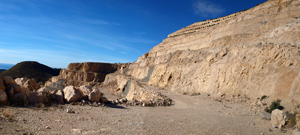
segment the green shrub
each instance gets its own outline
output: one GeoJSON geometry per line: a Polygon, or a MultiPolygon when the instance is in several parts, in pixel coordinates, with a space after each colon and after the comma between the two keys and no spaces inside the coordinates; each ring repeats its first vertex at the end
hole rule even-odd
{"type": "Polygon", "coordinates": [[[266,94],[265,96],[264,94],[260,99],[261,101],[267,98],[266,94]]]}
{"type": "Polygon", "coordinates": [[[281,100],[277,99],[276,101],[273,101],[269,107],[265,108],[265,111],[270,113],[274,110],[276,109],[283,110],[284,108],[284,107],[280,105],[281,100]]]}

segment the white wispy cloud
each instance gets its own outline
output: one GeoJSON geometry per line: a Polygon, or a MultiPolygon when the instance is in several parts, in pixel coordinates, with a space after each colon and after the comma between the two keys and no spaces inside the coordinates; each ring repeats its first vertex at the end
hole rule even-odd
{"type": "Polygon", "coordinates": [[[194,13],[198,15],[201,15],[203,17],[214,16],[212,17],[217,16],[225,12],[225,9],[224,9],[218,5],[211,2],[200,0],[196,2],[195,2],[193,6],[194,8],[194,13]]]}
{"type": "Polygon", "coordinates": [[[122,25],[120,23],[112,22],[104,20],[94,19],[84,19],[83,22],[84,22],[95,25],[122,25]]]}

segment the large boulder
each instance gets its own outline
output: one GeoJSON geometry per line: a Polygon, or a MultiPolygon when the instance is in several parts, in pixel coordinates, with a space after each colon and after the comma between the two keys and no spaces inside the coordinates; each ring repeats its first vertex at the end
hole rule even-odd
{"type": "Polygon", "coordinates": [[[89,101],[94,102],[99,102],[100,98],[101,98],[102,94],[99,89],[95,89],[88,95],[89,101]]]}
{"type": "Polygon", "coordinates": [[[66,101],[70,103],[71,102],[73,102],[81,100],[83,96],[82,95],[82,94],[80,90],[75,88],[74,86],[69,86],[65,87],[63,91],[66,101]]]}
{"type": "Polygon", "coordinates": [[[32,91],[39,89],[40,87],[36,81],[35,79],[30,79],[26,81],[24,85],[24,87],[28,88],[31,92],[32,91]]]}
{"type": "Polygon", "coordinates": [[[54,102],[58,104],[64,104],[64,94],[62,90],[56,90],[52,92],[52,93],[54,97],[54,102]]]}
{"type": "Polygon", "coordinates": [[[278,128],[280,128],[284,126],[286,122],[286,118],[287,118],[285,113],[281,110],[277,109],[276,109],[272,111],[271,115],[271,119],[270,123],[271,123],[273,127],[278,128]]]}
{"type": "Polygon", "coordinates": [[[79,88],[81,91],[84,98],[88,97],[91,92],[93,91],[91,87],[84,85],[80,86],[79,88]]]}
{"type": "Polygon", "coordinates": [[[31,91],[29,95],[29,104],[33,105],[37,104],[41,102],[40,98],[37,92],[35,92],[31,91]]]}
{"type": "Polygon", "coordinates": [[[7,86],[10,84],[16,84],[15,80],[13,79],[9,76],[4,76],[3,81],[4,81],[4,85],[7,86]]]}
{"type": "Polygon", "coordinates": [[[2,76],[0,76],[0,89],[5,90],[5,88],[2,76]]]}
{"type": "Polygon", "coordinates": [[[26,88],[17,84],[9,84],[6,88],[7,91],[10,91],[13,87],[13,93],[25,93],[28,97],[30,93],[30,91],[26,88]]]}
{"type": "Polygon", "coordinates": [[[39,89],[40,86],[38,85],[35,79],[20,78],[16,78],[18,79],[15,79],[15,81],[17,84],[25,87],[31,91],[33,91],[39,89]]]}
{"type": "Polygon", "coordinates": [[[5,89],[7,90],[5,90],[7,95],[10,99],[11,96],[12,98],[13,96],[15,92],[14,93],[14,88],[12,87],[8,88],[5,89]]]}
{"type": "Polygon", "coordinates": [[[4,90],[0,89],[0,104],[5,105],[7,103],[7,99],[8,99],[6,94],[4,90]]]}
{"type": "Polygon", "coordinates": [[[23,86],[28,79],[29,78],[16,78],[15,80],[16,84],[21,85],[23,86]]]}
{"type": "Polygon", "coordinates": [[[18,93],[14,95],[12,100],[12,104],[15,105],[21,106],[26,105],[28,105],[28,98],[26,94],[24,93],[18,93]]]}

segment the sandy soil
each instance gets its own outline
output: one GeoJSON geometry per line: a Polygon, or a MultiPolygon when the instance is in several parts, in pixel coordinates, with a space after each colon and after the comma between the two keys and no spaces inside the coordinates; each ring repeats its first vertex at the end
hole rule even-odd
{"type": "Polygon", "coordinates": [[[218,135],[257,135],[290,134],[292,130],[283,130],[272,128],[268,120],[262,120],[259,116],[259,112],[253,111],[250,106],[245,103],[235,103],[214,101],[203,95],[197,96],[190,96],[164,93],[174,100],[174,105],[167,107],[159,107],[119,106],[110,105],[106,107],[97,107],[73,105],[65,105],[57,107],[42,108],[25,108],[1,107],[0,110],[2,117],[0,121],[0,134],[86,134],[145,134],[149,135],[166,134],[176,134],[180,135],[185,134],[218,135]],[[67,108],[74,110],[76,113],[66,113],[67,108]],[[6,115],[5,119],[2,115],[6,115]],[[8,120],[9,116],[12,120],[8,120]]]}

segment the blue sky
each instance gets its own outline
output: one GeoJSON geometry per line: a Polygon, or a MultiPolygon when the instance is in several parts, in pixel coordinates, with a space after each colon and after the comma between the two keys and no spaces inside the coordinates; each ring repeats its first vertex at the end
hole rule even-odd
{"type": "Polygon", "coordinates": [[[238,0],[140,0],[0,0],[0,63],[4,63],[15,64],[22,61],[36,61],[53,67],[62,68],[66,68],[69,63],[74,62],[104,62],[117,63],[134,62],[138,57],[147,52],[153,47],[160,43],[167,35],[193,23],[223,16],[246,9],[248,9],[260,3],[266,2],[263,0],[248,0],[244,1],[238,0]]]}

